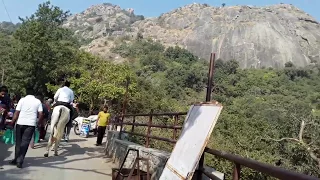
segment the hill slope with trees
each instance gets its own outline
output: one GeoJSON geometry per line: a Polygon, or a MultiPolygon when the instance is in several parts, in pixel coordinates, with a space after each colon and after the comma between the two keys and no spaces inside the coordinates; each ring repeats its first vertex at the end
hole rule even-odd
{"type": "MultiPolygon", "coordinates": [[[[71,36],[72,32],[60,26],[70,14],[48,3],[40,4],[37,11],[29,17],[21,20],[21,26],[12,33],[0,32],[0,50],[1,68],[5,70],[4,84],[10,87],[10,93],[19,93],[24,94],[24,87],[31,84],[36,92],[50,96],[61,84],[66,79],[71,80],[77,99],[87,105],[91,110],[99,108],[105,98],[111,103],[113,113],[120,112],[124,98],[126,81],[130,79],[128,113],[148,113],[152,108],[155,112],[176,111],[186,111],[192,102],[203,100],[205,96],[206,78],[208,63],[186,50],[179,47],[171,47],[167,48],[158,42],[138,36],[129,41],[124,38],[117,41],[111,51],[120,55],[128,61],[122,64],[115,64],[109,61],[80,50],[79,40],[71,36]]],[[[320,66],[316,64],[303,68],[298,68],[289,62],[283,70],[269,69],[240,69],[238,61],[232,60],[228,61],[216,60],[215,68],[213,98],[224,105],[224,109],[217,124],[210,142],[209,146],[218,150],[222,150],[274,165],[281,160],[280,166],[303,173],[319,177],[320,171],[320,124],[319,119],[320,111],[320,66]]],[[[215,158],[206,158],[207,162],[218,170],[226,173],[230,172],[231,164],[215,158]]],[[[243,179],[267,179],[263,175],[246,170],[243,179]]]]}

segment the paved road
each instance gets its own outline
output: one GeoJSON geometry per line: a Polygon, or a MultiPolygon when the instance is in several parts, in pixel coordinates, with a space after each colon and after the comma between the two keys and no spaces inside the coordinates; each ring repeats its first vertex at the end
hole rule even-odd
{"type": "Polygon", "coordinates": [[[71,134],[69,143],[62,142],[59,149],[59,156],[53,156],[53,152],[51,150],[48,159],[43,156],[45,150],[46,142],[34,145],[36,149],[29,149],[25,160],[23,169],[19,169],[14,166],[8,165],[9,160],[13,158],[14,146],[10,146],[0,143],[0,168],[0,179],[3,180],[72,180],[111,180],[111,167],[114,166],[110,161],[110,159],[104,158],[103,151],[103,147],[98,147],[94,146],[95,138],[84,138],[71,134]]]}

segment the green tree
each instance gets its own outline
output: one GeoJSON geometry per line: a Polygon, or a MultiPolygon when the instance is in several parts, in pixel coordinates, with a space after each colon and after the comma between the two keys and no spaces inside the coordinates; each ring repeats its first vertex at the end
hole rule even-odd
{"type": "Polygon", "coordinates": [[[177,46],[173,47],[170,47],[166,49],[164,53],[165,57],[166,57],[173,60],[174,61],[185,64],[186,65],[191,64],[197,61],[199,58],[193,55],[192,53],[185,49],[181,48],[177,46]]]}
{"type": "Polygon", "coordinates": [[[87,102],[90,106],[90,110],[92,110],[99,107],[101,103],[105,99],[113,102],[117,101],[121,102],[124,97],[125,91],[125,85],[128,78],[130,81],[129,92],[132,97],[135,91],[136,84],[133,72],[125,65],[116,65],[85,52],[79,52],[77,58],[79,60],[70,67],[72,74],[68,78],[72,83],[72,87],[78,96],[80,102],[87,102]]]}
{"type": "Polygon", "coordinates": [[[166,70],[165,59],[164,61],[160,54],[151,54],[150,55],[146,55],[141,57],[140,60],[141,65],[144,66],[148,67],[152,72],[162,71],[166,70]]]}
{"type": "Polygon", "coordinates": [[[2,33],[0,33],[0,50],[1,68],[1,81],[2,79],[4,80],[3,84],[7,84],[8,80],[10,79],[9,75],[13,73],[12,57],[11,55],[14,50],[14,43],[16,43],[12,37],[6,34],[2,33]],[[2,71],[4,74],[3,78],[2,76],[2,71]]]}
{"type": "Polygon", "coordinates": [[[136,39],[137,41],[141,41],[143,39],[143,35],[142,32],[139,31],[137,34],[136,39]]]}
{"type": "Polygon", "coordinates": [[[50,2],[46,2],[39,5],[38,11],[29,17],[21,18],[22,23],[18,30],[14,34],[14,38],[19,41],[20,44],[15,51],[13,56],[15,57],[14,65],[19,73],[15,79],[19,79],[19,83],[23,85],[29,84],[33,85],[35,92],[47,93],[46,83],[51,82],[56,82],[59,80],[64,78],[65,74],[68,70],[67,66],[74,61],[74,52],[78,47],[75,40],[71,38],[71,32],[65,29],[60,27],[64,20],[68,17],[69,13],[62,10],[58,7],[50,5],[50,2]]]}

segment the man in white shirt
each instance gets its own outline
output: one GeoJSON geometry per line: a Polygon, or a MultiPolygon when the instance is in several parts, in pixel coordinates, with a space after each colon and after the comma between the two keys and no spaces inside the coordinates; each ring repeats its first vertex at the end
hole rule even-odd
{"type": "Polygon", "coordinates": [[[73,100],[74,102],[74,92],[68,87],[70,87],[70,83],[69,81],[65,81],[64,86],[58,89],[54,96],[54,100],[55,102],[53,106],[51,107],[53,108],[58,105],[62,105],[70,109],[70,119],[67,125],[68,126],[69,126],[71,122],[71,126],[72,124],[72,119],[74,111],[72,105],[73,100]]]}
{"type": "Polygon", "coordinates": [[[61,105],[65,106],[70,109],[71,115],[72,117],[73,110],[72,105],[71,105],[74,99],[74,95],[73,91],[69,88],[70,86],[70,82],[68,81],[67,80],[64,84],[64,86],[58,89],[54,96],[54,102],[55,102],[53,106],[54,107],[58,105],[61,105]]]}
{"type": "Polygon", "coordinates": [[[33,94],[33,88],[26,88],[27,96],[20,99],[17,105],[12,121],[13,126],[16,122],[15,140],[16,144],[15,147],[15,155],[14,159],[9,164],[15,165],[19,168],[21,168],[31,140],[35,131],[37,125],[37,118],[39,119],[38,124],[42,124],[43,118],[43,113],[42,105],[39,99],[36,98],[33,94]]]}

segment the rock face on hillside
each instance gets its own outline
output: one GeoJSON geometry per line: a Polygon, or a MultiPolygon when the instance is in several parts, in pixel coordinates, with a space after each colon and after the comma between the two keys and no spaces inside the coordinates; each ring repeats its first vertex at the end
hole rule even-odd
{"type": "MultiPolygon", "coordinates": [[[[164,14],[157,18],[151,18],[140,20],[130,11],[122,10],[117,6],[103,5],[91,7],[83,13],[71,17],[65,26],[78,29],[76,32],[87,38],[100,39],[99,42],[107,36],[132,35],[142,31],[143,37],[149,37],[170,46],[174,45],[178,45],[187,49],[199,56],[207,60],[211,52],[216,52],[216,57],[225,60],[235,59],[240,62],[240,66],[244,68],[249,68],[274,67],[278,68],[283,67],[286,62],[291,61],[297,66],[305,66],[316,61],[320,61],[320,24],[312,17],[292,5],[282,4],[265,7],[239,6],[225,7],[212,7],[205,4],[192,4],[177,9],[171,12],[164,14]],[[119,18],[122,26],[120,32],[111,31],[105,29],[107,23],[110,27],[119,25],[119,18]],[[90,23],[94,28],[83,30],[90,23]],[[92,12],[96,14],[89,17],[92,12]]],[[[95,46],[93,41],[90,46],[95,46]]]]}
{"type": "Polygon", "coordinates": [[[95,39],[100,37],[111,36],[120,36],[131,32],[130,25],[135,22],[145,18],[142,16],[138,16],[134,15],[133,9],[123,10],[119,6],[108,3],[104,3],[104,4],[92,6],[83,12],[79,14],[75,14],[69,17],[67,22],[62,26],[68,28],[69,28],[75,31],[75,34],[81,37],[88,39],[95,39]]]}
{"type": "Polygon", "coordinates": [[[0,32],[9,33],[9,34],[14,32],[21,24],[20,23],[16,24],[14,24],[10,22],[7,22],[3,21],[5,22],[0,22],[0,32]]]}

